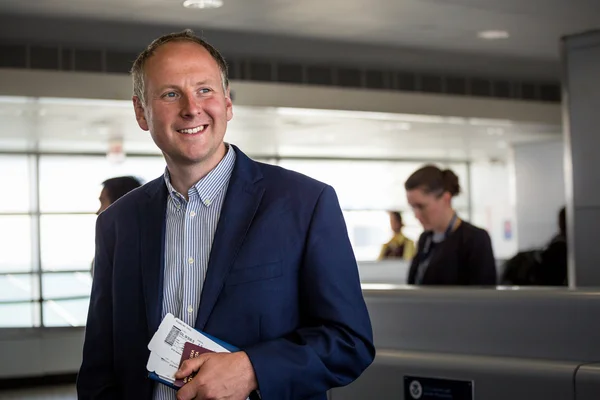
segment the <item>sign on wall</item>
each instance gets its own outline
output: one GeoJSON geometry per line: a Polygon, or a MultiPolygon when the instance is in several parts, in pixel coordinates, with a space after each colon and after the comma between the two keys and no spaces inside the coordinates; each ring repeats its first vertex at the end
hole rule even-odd
{"type": "Polygon", "coordinates": [[[404,400],[472,400],[474,397],[474,381],[455,380],[434,378],[409,376],[404,376],[404,400]]]}

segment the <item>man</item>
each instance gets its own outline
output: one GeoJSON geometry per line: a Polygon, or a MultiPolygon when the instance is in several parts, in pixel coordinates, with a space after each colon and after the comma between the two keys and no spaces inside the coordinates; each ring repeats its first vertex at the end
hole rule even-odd
{"type": "Polygon", "coordinates": [[[99,197],[100,207],[96,213],[98,215],[109,207],[110,205],[129,192],[141,186],[140,182],[137,178],[130,176],[121,176],[108,179],[102,182],[102,189],[99,197]]]}
{"type": "Polygon", "coordinates": [[[402,259],[406,261],[412,260],[416,252],[415,246],[413,241],[405,237],[402,232],[403,224],[402,216],[399,211],[389,211],[390,223],[391,230],[393,231],[394,235],[388,242],[383,245],[378,258],[379,260],[390,259],[402,259]]]}
{"type": "MultiPolygon", "coordinates": [[[[137,178],[130,176],[121,176],[108,179],[101,183],[103,187],[99,196],[100,206],[95,215],[98,215],[109,207],[113,203],[129,192],[141,186],[140,182],[137,178]]],[[[90,273],[93,277],[94,274],[94,260],[92,260],[90,273]]]]}
{"type": "Polygon", "coordinates": [[[258,390],[262,399],[325,399],[327,389],[352,382],[374,360],[371,325],[361,291],[356,264],[339,204],[331,187],[291,171],[252,161],[237,148],[223,142],[228,121],[233,117],[225,62],[217,50],[188,31],[158,38],[138,57],[133,67],[135,113],[139,126],[150,133],[168,163],[165,174],[120,201],[99,216],[96,231],[96,275],[93,285],[81,368],[77,383],[79,399],[244,399],[258,390]],[[149,355],[147,345],[163,317],[169,312],[191,325],[243,350],[230,354],[206,354],[185,363],[177,378],[197,370],[196,377],[177,392],[148,380],[145,366],[149,355]]]}

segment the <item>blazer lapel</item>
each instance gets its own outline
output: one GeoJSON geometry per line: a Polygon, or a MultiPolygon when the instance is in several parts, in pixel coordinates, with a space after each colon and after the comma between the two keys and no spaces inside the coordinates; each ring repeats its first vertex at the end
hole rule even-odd
{"type": "Polygon", "coordinates": [[[224,284],[227,275],[233,264],[258,208],[264,193],[264,188],[254,183],[261,178],[255,163],[244,155],[241,151],[234,146],[236,153],[236,165],[232,174],[220,216],[212,246],[198,313],[195,326],[198,329],[203,330],[214,307],[224,284]]]}
{"type": "Polygon", "coordinates": [[[143,201],[138,210],[139,214],[141,237],[140,253],[141,267],[149,337],[155,333],[160,323],[161,316],[163,292],[164,240],[165,218],[167,199],[168,194],[162,176],[148,184],[146,190],[147,198],[143,201]]]}

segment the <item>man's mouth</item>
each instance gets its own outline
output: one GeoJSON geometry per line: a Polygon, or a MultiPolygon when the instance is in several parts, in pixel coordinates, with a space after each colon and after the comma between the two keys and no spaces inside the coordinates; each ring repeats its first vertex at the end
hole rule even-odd
{"type": "Polygon", "coordinates": [[[177,132],[190,135],[200,133],[204,131],[208,125],[202,125],[192,128],[181,129],[177,130],[177,132]]]}

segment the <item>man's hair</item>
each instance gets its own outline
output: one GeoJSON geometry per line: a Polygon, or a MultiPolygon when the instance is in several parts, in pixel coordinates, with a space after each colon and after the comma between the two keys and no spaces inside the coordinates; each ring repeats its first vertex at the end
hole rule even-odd
{"type": "Polygon", "coordinates": [[[158,48],[170,42],[190,42],[198,44],[208,51],[211,56],[216,62],[219,68],[221,75],[221,79],[224,92],[226,92],[229,85],[227,64],[225,60],[217,49],[202,39],[194,35],[193,30],[187,29],[183,31],[164,35],[156,39],[143,51],[139,55],[135,61],[130,71],[133,79],[133,89],[134,95],[138,97],[142,104],[146,104],[145,92],[144,67],[148,59],[152,57],[158,48]]]}
{"type": "Polygon", "coordinates": [[[132,190],[136,188],[141,186],[141,182],[137,178],[130,176],[122,176],[105,180],[102,184],[107,193],[107,195],[111,203],[111,204],[132,190]]]}

